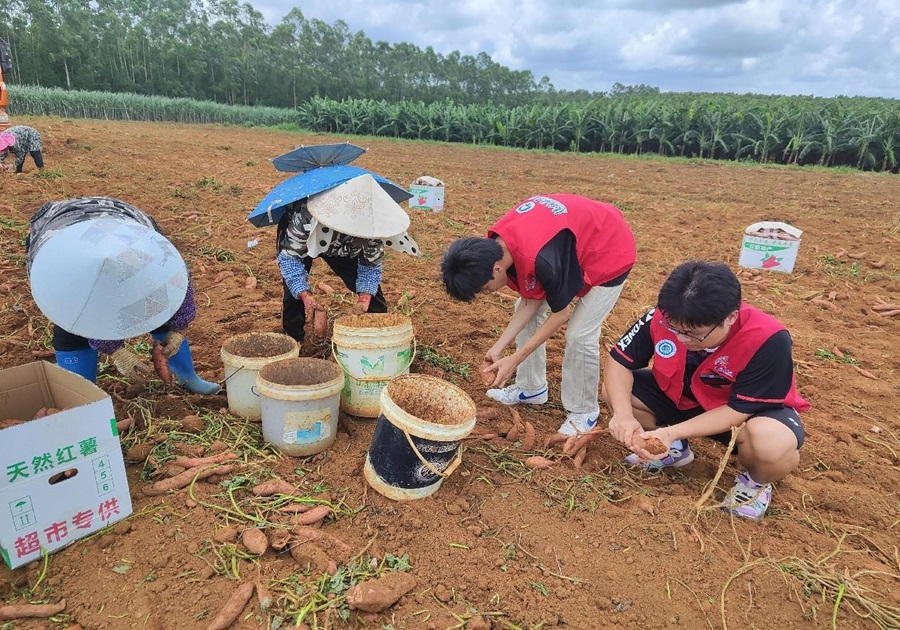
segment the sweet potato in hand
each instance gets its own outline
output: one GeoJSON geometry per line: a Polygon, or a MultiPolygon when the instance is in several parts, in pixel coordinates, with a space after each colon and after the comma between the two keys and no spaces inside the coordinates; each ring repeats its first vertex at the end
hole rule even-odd
{"type": "Polygon", "coordinates": [[[151,354],[154,370],[159,377],[166,385],[170,385],[172,382],[172,375],[168,366],[168,361],[165,356],[163,346],[158,342],[156,342],[153,347],[151,354]]]}
{"type": "Polygon", "coordinates": [[[314,311],[313,320],[313,325],[314,333],[320,338],[324,337],[327,333],[328,320],[326,311],[318,309],[314,311]]]}

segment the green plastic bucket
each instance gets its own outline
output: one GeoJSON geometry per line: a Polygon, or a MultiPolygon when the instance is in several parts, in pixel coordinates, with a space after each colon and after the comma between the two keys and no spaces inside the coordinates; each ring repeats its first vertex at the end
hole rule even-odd
{"type": "Polygon", "coordinates": [[[345,385],[341,398],[341,407],[346,413],[363,418],[378,418],[380,411],[380,395],[387,382],[396,376],[408,373],[413,357],[413,326],[410,318],[403,315],[387,313],[340,316],[334,323],[332,339],[334,357],[345,373],[345,385]]]}

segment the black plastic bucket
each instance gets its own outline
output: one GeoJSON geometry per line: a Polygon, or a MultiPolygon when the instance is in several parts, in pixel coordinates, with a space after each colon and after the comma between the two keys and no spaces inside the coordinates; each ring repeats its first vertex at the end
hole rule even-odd
{"type": "Polygon", "coordinates": [[[395,500],[408,500],[426,497],[434,493],[461,462],[461,441],[475,428],[475,402],[460,388],[443,380],[429,376],[414,374],[393,378],[382,391],[380,399],[380,414],[365,463],[364,474],[369,484],[382,495],[395,500]]]}

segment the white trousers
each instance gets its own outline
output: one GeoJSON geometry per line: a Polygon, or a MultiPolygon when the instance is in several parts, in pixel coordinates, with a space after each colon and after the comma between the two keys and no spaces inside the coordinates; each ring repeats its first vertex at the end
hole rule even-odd
{"type": "MultiPolygon", "coordinates": [[[[616,304],[624,285],[612,287],[594,287],[577,302],[566,327],[566,342],[562,370],[561,396],[563,407],[570,413],[590,413],[599,412],[600,406],[598,401],[600,374],[600,336],[602,324],[616,304]]],[[[517,367],[516,384],[524,390],[534,391],[542,389],[547,385],[546,370],[546,344],[542,344],[517,367]]],[[[517,347],[524,346],[550,314],[549,307],[545,302],[516,338],[517,347]]],[[[521,306],[521,297],[516,303],[516,310],[521,306]]]]}

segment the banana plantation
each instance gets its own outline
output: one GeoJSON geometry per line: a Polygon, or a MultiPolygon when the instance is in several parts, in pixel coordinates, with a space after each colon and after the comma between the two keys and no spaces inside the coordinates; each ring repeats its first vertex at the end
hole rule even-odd
{"type": "Polygon", "coordinates": [[[459,104],[451,100],[434,102],[312,98],[294,109],[240,106],[194,100],[104,92],[82,92],[14,85],[10,90],[13,114],[197,123],[220,123],[259,126],[294,124],[311,131],[504,146],[514,148],[684,157],[801,165],[837,166],[897,173],[900,144],[900,108],[895,100],[854,97],[827,98],[691,93],[632,94],[596,98],[582,102],[565,102],[512,107],[478,104],[459,104]]]}
{"type": "Polygon", "coordinates": [[[673,94],[612,96],[583,102],[510,107],[474,104],[465,106],[448,101],[428,104],[407,101],[394,103],[369,100],[337,100],[314,98],[299,107],[301,126],[317,131],[506,146],[517,148],[705,158],[803,165],[842,166],[868,170],[897,172],[900,143],[900,108],[895,100],[863,98],[833,98],[681,93],[673,94]]]}

